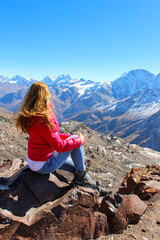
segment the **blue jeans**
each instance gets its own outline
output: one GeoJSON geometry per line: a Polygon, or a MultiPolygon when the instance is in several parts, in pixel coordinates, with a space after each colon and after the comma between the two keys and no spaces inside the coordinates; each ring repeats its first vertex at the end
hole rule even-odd
{"type": "MultiPolygon", "coordinates": [[[[70,151],[65,152],[61,153],[54,151],[53,153],[45,163],[42,168],[38,171],[37,172],[41,174],[48,174],[58,169],[62,169],[70,172],[75,173],[75,171],[81,171],[85,170],[84,155],[83,145],[82,145],[78,148],[76,148],[70,151]],[[69,158],[69,156],[71,153],[71,158],[69,158]]],[[[76,137],[78,136],[74,135],[73,135],[68,138],[69,139],[76,137]]]]}

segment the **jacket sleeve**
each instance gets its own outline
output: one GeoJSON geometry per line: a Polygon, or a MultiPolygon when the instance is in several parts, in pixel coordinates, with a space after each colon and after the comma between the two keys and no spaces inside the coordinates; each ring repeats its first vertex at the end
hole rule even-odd
{"type": "Polygon", "coordinates": [[[71,134],[69,134],[59,133],[59,137],[60,136],[62,140],[64,140],[71,136],[71,134]]]}
{"type": "MultiPolygon", "coordinates": [[[[78,137],[77,137],[70,139],[63,139],[63,136],[61,139],[61,134],[58,133],[60,132],[56,130],[58,129],[55,129],[51,131],[47,126],[42,123],[40,124],[39,125],[39,132],[40,134],[49,145],[52,148],[58,152],[63,153],[61,152],[66,152],[72,150],[81,146],[82,142],[80,138],[78,137]]],[[[68,138],[71,135],[66,134],[65,136],[68,138]]]]}

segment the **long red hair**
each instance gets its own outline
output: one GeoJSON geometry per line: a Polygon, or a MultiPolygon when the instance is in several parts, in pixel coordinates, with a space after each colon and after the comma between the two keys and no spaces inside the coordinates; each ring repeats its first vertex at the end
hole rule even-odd
{"type": "Polygon", "coordinates": [[[29,129],[32,123],[33,122],[29,119],[33,119],[30,117],[34,117],[41,116],[41,118],[44,122],[49,128],[53,125],[52,124],[49,119],[49,114],[51,113],[50,106],[50,95],[48,87],[45,83],[36,81],[38,82],[36,82],[33,83],[27,92],[23,100],[16,118],[15,123],[17,130],[21,130],[23,132],[28,132],[29,129]]]}

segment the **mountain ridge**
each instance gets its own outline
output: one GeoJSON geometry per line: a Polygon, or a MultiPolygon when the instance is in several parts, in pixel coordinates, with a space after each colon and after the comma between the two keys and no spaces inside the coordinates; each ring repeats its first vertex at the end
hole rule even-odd
{"type": "MultiPolygon", "coordinates": [[[[80,79],[73,79],[68,75],[63,74],[55,78],[47,76],[42,81],[46,83],[49,87],[55,108],[59,122],[74,119],[83,122],[94,129],[101,132],[118,134],[116,135],[122,137],[129,141],[133,141],[133,139],[138,139],[136,136],[140,134],[142,126],[146,126],[146,130],[148,128],[145,123],[151,124],[149,118],[153,115],[152,122],[152,126],[156,125],[156,119],[153,120],[160,108],[160,74],[155,75],[143,69],[136,69],[124,74],[112,82],[95,82],[90,80],[80,79]],[[135,137],[133,131],[133,129],[135,129],[135,137]],[[140,132],[136,132],[138,128],[140,132]]],[[[26,92],[29,87],[36,80],[21,78],[18,74],[16,76],[10,79],[4,76],[0,76],[1,87],[0,90],[0,106],[16,113],[26,92]]],[[[151,144],[154,149],[160,151],[160,147],[156,144],[151,144]]],[[[153,132],[157,135],[155,136],[160,138],[159,128],[153,132]]],[[[144,141],[139,143],[140,145],[146,143],[144,141]]],[[[150,136],[145,134],[148,140],[150,136]]]]}

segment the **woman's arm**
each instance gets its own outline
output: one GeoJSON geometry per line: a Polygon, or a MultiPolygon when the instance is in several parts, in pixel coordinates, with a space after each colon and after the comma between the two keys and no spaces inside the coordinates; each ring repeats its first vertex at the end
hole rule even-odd
{"type": "Polygon", "coordinates": [[[64,140],[71,136],[71,134],[59,133],[60,136],[62,140],[64,140]]]}
{"type": "Polygon", "coordinates": [[[58,152],[64,152],[72,150],[81,146],[82,142],[81,137],[77,137],[70,139],[65,139],[63,140],[60,135],[58,130],[56,128],[51,130],[42,122],[40,123],[39,123],[37,127],[38,127],[37,131],[39,131],[39,133],[43,138],[50,146],[52,148],[58,152]]]}

